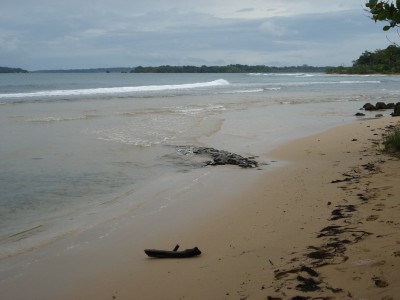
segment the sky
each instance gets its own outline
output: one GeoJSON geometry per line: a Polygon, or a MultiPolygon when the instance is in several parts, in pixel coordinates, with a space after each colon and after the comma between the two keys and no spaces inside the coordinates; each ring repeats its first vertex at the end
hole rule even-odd
{"type": "Polygon", "coordinates": [[[312,0],[108,0],[64,0],[1,0],[0,5],[0,66],[17,67],[29,70],[122,67],[173,65],[218,65],[239,64],[279,66],[307,65],[318,66],[348,66],[364,52],[386,48],[393,41],[398,42],[399,36],[393,33],[382,32],[383,23],[375,23],[364,9],[366,0],[338,0],[334,1],[312,0]]]}

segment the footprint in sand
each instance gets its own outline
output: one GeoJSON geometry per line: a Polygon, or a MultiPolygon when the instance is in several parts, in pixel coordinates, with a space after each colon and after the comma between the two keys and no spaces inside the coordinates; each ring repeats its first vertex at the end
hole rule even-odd
{"type": "MultiPolygon", "coordinates": [[[[379,204],[376,204],[372,210],[377,211],[383,211],[383,210],[386,206],[386,205],[382,203],[377,203],[379,204]]],[[[383,198],[382,200],[384,200],[383,198]]]]}
{"type": "Polygon", "coordinates": [[[383,190],[386,190],[391,189],[394,187],[392,186],[385,186],[380,188],[383,190]]]}
{"type": "Polygon", "coordinates": [[[371,215],[367,217],[366,220],[367,221],[374,221],[378,219],[380,217],[377,215],[371,215]]]}
{"type": "Polygon", "coordinates": [[[377,287],[382,288],[384,288],[388,286],[389,285],[388,282],[387,282],[384,280],[378,277],[373,277],[372,279],[377,287]]]}

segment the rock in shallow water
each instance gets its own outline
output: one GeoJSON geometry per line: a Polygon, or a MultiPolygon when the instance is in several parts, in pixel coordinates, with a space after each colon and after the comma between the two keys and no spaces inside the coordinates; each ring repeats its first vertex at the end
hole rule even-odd
{"type": "MultiPolygon", "coordinates": [[[[208,147],[186,146],[187,150],[188,150],[195,155],[200,155],[205,156],[210,158],[211,160],[205,162],[205,165],[227,165],[227,164],[239,166],[243,168],[254,168],[258,167],[258,162],[253,159],[244,157],[240,155],[226,151],[208,147]]],[[[184,146],[180,148],[185,148],[184,146]]]]}

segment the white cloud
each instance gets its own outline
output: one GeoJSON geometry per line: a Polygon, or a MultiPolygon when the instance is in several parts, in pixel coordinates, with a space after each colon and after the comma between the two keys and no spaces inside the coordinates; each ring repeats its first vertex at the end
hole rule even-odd
{"type": "Polygon", "coordinates": [[[388,43],[381,27],[366,17],[359,0],[333,1],[278,0],[274,1],[256,0],[234,0],[226,1],[204,0],[156,0],[140,1],[136,0],[92,1],[25,0],[23,5],[17,0],[6,4],[0,2],[0,8],[3,16],[0,20],[0,65],[9,65],[33,69],[81,67],[124,66],[169,64],[204,64],[229,63],[299,65],[304,63],[322,65],[349,64],[365,50],[387,47],[388,43]]]}
{"type": "Polygon", "coordinates": [[[285,27],[281,25],[277,25],[273,20],[267,20],[260,25],[260,31],[268,34],[274,36],[282,36],[288,33],[288,31],[285,27]]]}
{"type": "Polygon", "coordinates": [[[285,16],[314,13],[333,13],[339,11],[354,9],[360,9],[364,2],[359,0],[326,1],[316,0],[277,0],[273,1],[259,0],[249,0],[245,1],[241,0],[220,1],[208,0],[204,0],[200,1],[189,1],[197,11],[204,13],[211,14],[217,17],[226,18],[244,18],[248,19],[253,18],[267,18],[281,16],[285,16]],[[253,9],[248,11],[244,15],[243,10],[250,7],[253,9]]]}
{"type": "Polygon", "coordinates": [[[21,38],[22,34],[20,32],[14,31],[7,32],[7,31],[0,29],[0,53],[11,52],[17,50],[22,44],[21,38]]]}

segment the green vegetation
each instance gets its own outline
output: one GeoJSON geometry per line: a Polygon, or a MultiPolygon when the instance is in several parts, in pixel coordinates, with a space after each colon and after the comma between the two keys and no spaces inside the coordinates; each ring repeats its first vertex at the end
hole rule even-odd
{"type": "Polygon", "coordinates": [[[372,15],[372,18],[375,22],[382,21],[389,23],[383,27],[383,31],[387,31],[392,28],[399,26],[400,20],[400,0],[396,0],[395,3],[392,1],[386,1],[370,0],[365,4],[368,10],[372,15]]]}
{"type": "Polygon", "coordinates": [[[194,66],[171,66],[167,65],[155,67],[147,67],[139,66],[135,68],[130,72],[135,73],[287,73],[310,72],[324,72],[327,67],[314,67],[306,65],[299,66],[281,67],[273,67],[262,65],[258,65],[254,66],[235,64],[225,66],[206,66],[204,65],[200,67],[194,66]]]}
{"type": "Polygon", "coordinates": [[[357,60],[353,61],[352,67],[337,67],[327,68],[326,72],[330,74],[378,74],[400,74],[400,47],[393,45],[389,45],[386,49],[382,50],[377,50],[374,52],[365,51],[357,60]]]}
{"type": "Polygon", "coordinates": [[[4,67],[0,67],[0,73],[28,73],[28,71],[26,70],[24,70],[20,68],[16,68],[4,67]]]}
{"type": "Polygon", "coordinates": [[[153,67],[149,66],[147,67],[139,66],[135,68],[119,67],[115,68],[102,68],[80,69],[70,69],[48,70],[42,70],[32,71],[32,73],[296,73],[325,72],[327,67],[315,67],[306,65],[298,66],[274,67],[262,65],[251,66],[247,65],[235,64],[225,66],[206,66],[204,65],[200,67],[196,66],[174,66],[166,65],[153,67]]]}
{"type": "Polygon", "coordinates": [[[391,130],[387,136],[385,138],[383,143],[386,151],[390,153],[396,152],[400,152],[400,128],[396,128],[392,130],[391,130]]]}
{"type": "MultiPolygon", "coordinates": [[[[352,67],[344,67],[328,68],[326,72],[332,74],[334,73],[339,74],[372,74],[376,73],[383,74],[400,74],[400,47],[394,43],[383,50],[376,50],[375,52],[365,51],[357,60],[353,61],[352,67]]],[[[384,32],[399,26],[400,22],[400,0],[392,1],[388,1],[368,0],[365,5],[367,9],[366,10],[373,16],[371,17],[375,22],[382,21],[388,23],[383,28],[384,32]]]]}

